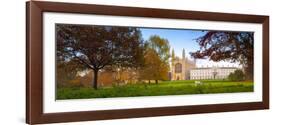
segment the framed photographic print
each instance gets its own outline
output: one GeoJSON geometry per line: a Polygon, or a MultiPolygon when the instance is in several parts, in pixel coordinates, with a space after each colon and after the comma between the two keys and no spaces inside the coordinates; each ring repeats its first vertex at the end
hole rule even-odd
{"type": "Polygon", "coordinates": [[[265,109],[269,109],[269,17],[260,15],[231,14],[223,13],[190,11],[112,6],[49,2],[31,1],[26,4],[27,15],[26,26],[27,41],[26,78],[26,122],[31,124],[79,121],[158,116],[218,112],[265,109]]]}

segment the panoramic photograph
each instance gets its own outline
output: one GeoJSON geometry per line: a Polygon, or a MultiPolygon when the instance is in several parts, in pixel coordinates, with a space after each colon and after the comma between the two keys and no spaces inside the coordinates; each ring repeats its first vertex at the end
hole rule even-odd
{"type": "Polygon", "coordinates": [[[196,29],[180,29],[160,28],[138,27],[90,25],[72,24],[55,24],[56,33],[56,100],[75,99],[106,98],[125,97],[157,96],[178,95],[203,94],[218,94],[231,93],[254,92],[254,82],[253,78],[254,72],[254,32],[227,31],[196,29]]]}

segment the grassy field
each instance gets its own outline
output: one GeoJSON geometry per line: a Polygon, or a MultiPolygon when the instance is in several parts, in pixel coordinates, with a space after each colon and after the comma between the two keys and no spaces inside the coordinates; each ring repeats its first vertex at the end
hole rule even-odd
{"type": "Polygon", "coordinates": [[[99,98],[122,97],[127,97],[146,96],[150,96],[171,95],[175,95],[196,94],[200,94],[219,93],[223,93],[246,92],[253,92],[253,82],[238,82],[211,80],[204,80],[202,84],[195,84],[195,82],[191,80],[185,80],[181,81],[164,81],[157,84],[136,84],[103,88],[96,90],[92,88],[57,88],[57,99],[78,99],[95,98],[99,98]]]}

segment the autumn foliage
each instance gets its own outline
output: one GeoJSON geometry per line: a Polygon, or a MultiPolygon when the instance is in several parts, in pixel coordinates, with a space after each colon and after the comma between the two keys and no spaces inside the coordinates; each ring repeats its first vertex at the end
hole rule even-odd
{"type": "Polygon", "coordinates": [[[56,24],[57,44],[57,53],[58,61],[66,62],[71,61],[77,62],[84,66],[85,69],[89,69],[93,71],[93,86],[96,90],[98,87],[98,76],[100,70],[109,67],[138,67],[141,63],[142,54],[142,47],[143,45],[141,35],[139,29],[135,28],[125,27],[109,27],[103,26],[81,25],[56,24]]]}

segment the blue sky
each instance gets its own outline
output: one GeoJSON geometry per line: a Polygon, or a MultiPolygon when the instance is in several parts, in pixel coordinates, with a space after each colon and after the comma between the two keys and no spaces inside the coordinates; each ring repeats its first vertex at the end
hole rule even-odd
{"type": "MultiPolygon", "coordinates": [[[[182,50],[185,49],[186,56],[190,59],[192,59],[189,53],[200,49],[199,45],[198,44],[195,39],[207,33],[200,30],[177,29],[159,29],[153,28],[155,29],[149,28],[140,28],[144,40],[148,40],[148,38],[152,35],[157,35],[161,37],[162,38],[168,39],[169,42],[171,47],[171,51],[173,48],[175,52],[175,55],[181,57],[182,55],[182,50]]],[[[208,59],[204,59],[204,60],[201,59],[196,61],[198,67],[207,66],[229,66],[242,67],[237,63],[232,63],[224,61],[218,62],[209,61],[208,59]]]]}
{"type": "Polygon", "coordinates": [[[196,43],[195,39],[205,34],[206,33],[198,30],[186,30],[168,29],[154,29],[143,28],[139,29],[141,30],[144,40],[146,40],[152,35],[158,35],[163,38],[168,39],[169,42],[172,50],[173,48],[177,57],[178,55],[180,58],[182,54],[182,50],[185,49],[186,53],[190,59],[190,57],[189,52],[193,52],[199,49],[199,45],[196,43]]]}

